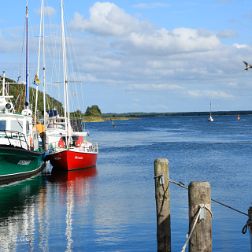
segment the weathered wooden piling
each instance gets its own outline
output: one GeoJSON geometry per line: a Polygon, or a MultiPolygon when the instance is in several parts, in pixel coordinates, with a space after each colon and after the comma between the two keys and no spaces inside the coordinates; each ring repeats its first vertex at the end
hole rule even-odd
{"type": "Polygon", "coordinates": [[[252,205],[248,210],[248,217],[247,226],[249,230],[250,238],[250,251],[252,251],[252,205]]]}
{"type": "Polygon", "coordinates": [[[189,243],[189,252],[212,252],[212,225],[211,202],[211,188],[209,182],[191,182],[188,189],[189,189],[188,193],[189,197],[189,223],[190,231],[192,230],[195,220],[200,208],[203,210],[200,213],[199,217],[191,236],[189,243]]]}
{"type": "Polygon", "coordinates": [[[170,216],[170,203],[169,180],[169,175],[168,160],[161,158],[154,161],[155,195],[156,201],[157,223],[157,252],[171,252],[171,239],[170,216]]]}

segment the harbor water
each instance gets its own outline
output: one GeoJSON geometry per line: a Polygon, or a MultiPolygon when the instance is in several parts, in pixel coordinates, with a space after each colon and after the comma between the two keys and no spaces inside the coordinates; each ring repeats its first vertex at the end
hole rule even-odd
{"type": "MultiPolygon", "coordinates": [[[[90,133],[90,138],[99,144],[99,154],[96,168],[65,173],[55,171],[48,165],[42,174],[22,182],[0,187],[0,251],[91,251],[144,252],[157,250],[156,233],[156,215],[153,162],[156,158],[165,158],[169,159],[170,175],[171,179],[183,182],[186,186],[192,181],[210,181],[213,198],[245,213],[252,204],[252,115],[245,115],[238,122],[235,116],[216,116],[214,122],[209,123],[206,116],[178,117],[158,117],[142,118],[131,120],[117,121],[112,125],[110,121],[98,123],[88,123],[86,126],[90,133]]],[[[250,251],[250,238],[248,233],[242,234],[242,229],[247,221],[247,216],[212,202],[213,222],[213,251],[250,251]]],[[[171,199],[171,213],[172,251],[180,251],[185,242],[188,229],[188,202],[186,190],[171,183],[170,187],[171,199]]]]}

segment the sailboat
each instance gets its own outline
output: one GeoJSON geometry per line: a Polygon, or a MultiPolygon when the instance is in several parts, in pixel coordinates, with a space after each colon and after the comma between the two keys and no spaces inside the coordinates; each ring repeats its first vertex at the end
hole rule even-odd
{"type": "Polygon", "coordinates": [[[3,72],[2,81],[2,94],[0,97],[0,184],[7,183],[33,176],[42,170],[44,162],[43,159],[44,152],[40,149],[38,139],[38,132],[34,129],[33,124],[32,112],[29,108],[29,97],[28,64],[28,7],[26,4],[26,71],[25,106],[21,113],[16,113],[12,100],[13,96],[8,95],[8,87],[5,76],[5,72],[3,72]]]}
{"type": "Polygon", "coordinates": [[[71,125],[70,119],[68,87],[68,71],[67,67],[66,50],[65,31],[64,22],[64,15],[63,0],[61,0],[61,29],[62,51],[63,74],[64,92],[64,116],[60,117],[57,113],[57,111],[50,116],[50,112],[48,121],[47,134],[49,150],[49,154],[47,156],[47,160],[49,160],[53,167],[56,167],[65,170],[71,170],[82,169],[96,166],[97,157],[98,153],[98,145],[87,141],[87,132],[80,131],[76,131],[71,125]]]}
{"type": "Polygon", "coordinates": [[[213,122],[214,120],[212,116],[211,109],[211,101],[210,104],[210,111],[208,119],[209,122],[213,122]]]}

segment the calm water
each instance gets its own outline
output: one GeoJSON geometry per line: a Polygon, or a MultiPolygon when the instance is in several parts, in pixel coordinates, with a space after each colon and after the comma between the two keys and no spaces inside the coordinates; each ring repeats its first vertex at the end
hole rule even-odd
{"type": "MultiPolygon", "coordinates": [[[[252,203],[252,116],[243,116],[238,123],[233,116],[219,116],[214,123],[208,123],[206,117],[171,117],[149,118],[125,121],[117,121],[114,129],[110,122],[87,124],[92,140],[99,143],[100,151],[97,168],[78,172],[43,174],[29,180],[0,188],[0,251],[135,251],[156,251],[156,221],[153,170],[153,163],[156,158],[163,157],[168,158],[170,163],[170,178],[188,184],[192,181],[210,181],[212,188],[212,197],[245,212],[252,203]]],[[[213,215],[213,251],[250,251],[249,234],[243,235],[241,231],[248,217],[213,203],[212,207],[213,215]]],[[[185,241],[188,228],[188,212],[187,191],[171,184],[172,251],[180,251],[185,241]]]]}

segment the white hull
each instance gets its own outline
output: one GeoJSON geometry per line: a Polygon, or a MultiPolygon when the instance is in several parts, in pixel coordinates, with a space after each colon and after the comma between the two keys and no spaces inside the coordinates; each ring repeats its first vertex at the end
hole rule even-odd
{"type": "Polygon", "coordinates": [[[208,120],[209,122],[213,122],[214,120],[212,116],[209,116],[208,120]]]}

